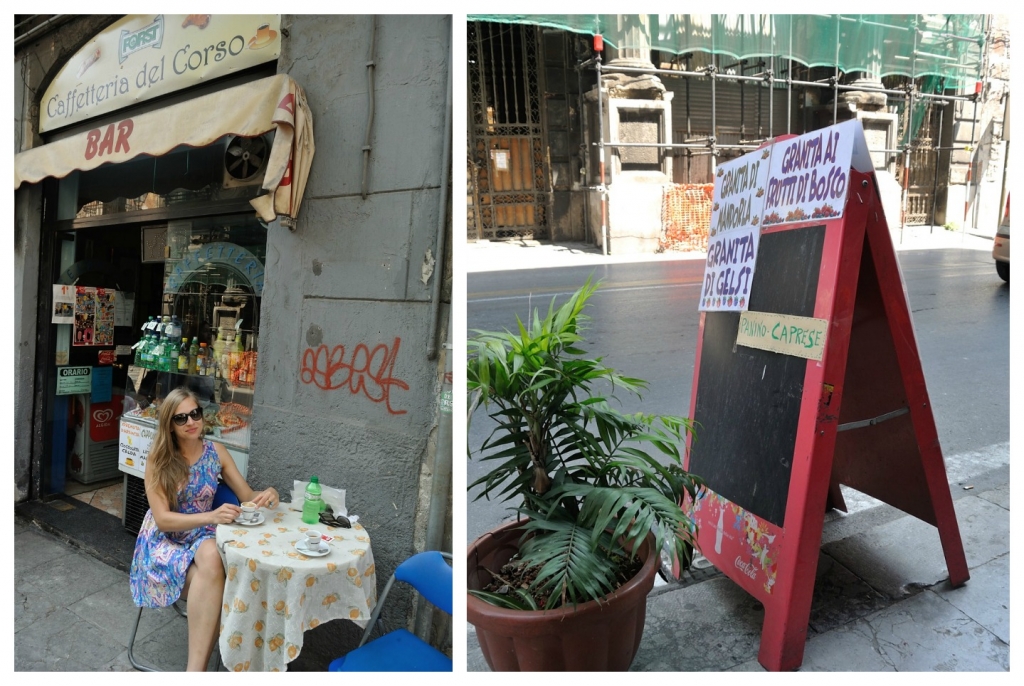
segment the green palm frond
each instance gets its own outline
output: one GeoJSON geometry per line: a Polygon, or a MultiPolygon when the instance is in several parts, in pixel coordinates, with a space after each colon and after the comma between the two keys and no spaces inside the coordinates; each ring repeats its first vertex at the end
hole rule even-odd
{"type": "Polygon", "coordinates": [[[696,527],[680,504],[695,498],[704,482],[683,469],[687,438],[693,439],[693,422],[681,417],[622,413],[611,405],[618,391],[638,397],[648,387],[645,381],[617,373],[599,358],[586,358],[582,332],[589,318],[583,311],[598,285],[589,280],[558,308],[553,297],[544,318],[536,308],[525,321],[516,318],[515,333],[479,331],[469,340],[467,366],[468,421],[479,407],[484,407],[495,426],[478,450],[477,458],[490,465],[488,472],[469,485],[478,498],[501,499],[530,519],[525,527],[529,534],[521,549],[522,558],[540,569],[532,590],[549,594],[548,606],[599,599],[613,589],[619,558],[628,557],[653,530],[659,550],[667,538],[680,561],[688,560],[696,541],[696,527]]]}
{"type": "Polygon", "coordinates": [[[519,551],[524,564],[541,567],[533,586],[538,593],[548,595],[547,609],[570,603],[574,605],[606,595],[615,588],[614,569],[608,563],[606,552],[611,538],[606,536],[596,544],[590,540],[589,531],[574,522],[557,519],[530,519],[523,529],[536,534],[524,543],[519,551]]]}

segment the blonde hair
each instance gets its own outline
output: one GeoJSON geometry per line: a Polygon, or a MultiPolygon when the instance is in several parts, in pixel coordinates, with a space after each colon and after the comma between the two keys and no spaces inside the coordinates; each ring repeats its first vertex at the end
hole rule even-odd
{"type": "Polygon", "coordinates": [[[162,402],[157,415],[157,434],[147,459],[147,471],[150,477],[151,489],[159,496],[165,497],[171,510],[177,512],[178,504],[177,494],[179,489],[185,484],[189,476],[189,468],[187,460],[181,452],[173,427],[172,418],[181,403],[190,398],[199,406],[198,398],[193,392],[183,386],[171,391],[162,402]]]}

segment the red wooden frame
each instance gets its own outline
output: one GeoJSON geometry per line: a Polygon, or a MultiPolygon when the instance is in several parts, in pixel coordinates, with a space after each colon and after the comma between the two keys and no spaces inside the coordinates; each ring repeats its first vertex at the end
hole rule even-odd
{"type": "MultiPolygon", "coordinates": [[[[822,361],[807,360],[783,527],[777,527],[721,497],[711,489],[691,507],[699,527],[698,542],[703,556],[764,605],[765,615],[758,661],[769,670],[794,670],[802,664],[826,505],[831,504],[844,509],[838,483],[846,483],[937,526],[952,586],[961,586],[969,576],[901,274],[873,175],[850,170],[850,189],[843,218],[824,222],[825,236],[813,317],[830,322],[822,361]],[[876,424],[839,432],[840,425],[877,417],[906,408],[905,413],[876,424]],[[888,363],[886,370],[874,366],[877,359],[888,363]],[[848,392],[852,402],[843,406],[848,392]]],[[[705,318],[702,312],[691,397],[691,417],[696,411],[705,318]]],[[[820,220],[771,228],[765,234],[821,225],[820,220]]]]}

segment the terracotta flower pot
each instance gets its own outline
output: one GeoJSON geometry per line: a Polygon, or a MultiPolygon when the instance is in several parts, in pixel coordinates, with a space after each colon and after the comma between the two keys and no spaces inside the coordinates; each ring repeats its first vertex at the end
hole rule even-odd
{"type": "MultiPolygon", "coordinates": [[[[547,611],[520,611],[495,607],[471,595],[467,595],[467,619],[475,627],[480,646],[490,668],[495,671],[624,671],[628,669],[639,648],[646,616],[646,598],[653,586],[658,564],[654,534],[649,534],[638,553],[645,564],[637,575],[600,602],[594,601],[547,611]]],[[[477,539],[468,549],[467,581],[469,589],[481,589],[491,580],[488,571],[498,571],[518,550],[521,522],[511,522],[477,539]]]]}

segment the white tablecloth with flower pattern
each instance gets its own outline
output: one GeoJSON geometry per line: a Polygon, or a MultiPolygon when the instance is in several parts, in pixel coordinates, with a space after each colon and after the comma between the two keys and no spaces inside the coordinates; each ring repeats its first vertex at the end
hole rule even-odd
{"type": "Polygon", "coordinates": [[[280,502],[275,510],[260,509],[266,519],[257,526],[221,525],[217,527],[216,541],[224,559],[226,572],[219,643],[223,663],[230,671],[285,671],[288,663],[298,656],[303,644],[303,632],[333,619],[349,619],[364,627],[377,600],[375,569],[368,534],[358,522],[350,529],[304,524],[300,514],[280,502]],[[295,550],[295,545],[311,527],[335,538],[329,543],[330,553],[322,557],[309,557],[295,550]]]}

